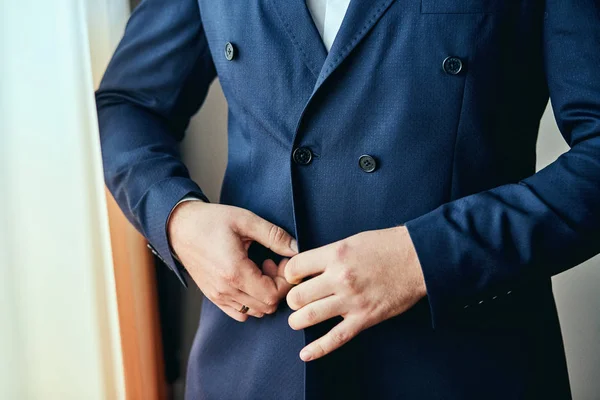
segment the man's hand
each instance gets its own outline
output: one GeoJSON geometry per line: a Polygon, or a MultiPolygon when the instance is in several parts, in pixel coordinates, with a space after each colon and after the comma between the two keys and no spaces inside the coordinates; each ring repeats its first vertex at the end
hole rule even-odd
{"type": "Polygon", "coordinates": [[[426,295],[424,277],[413,245],[406,227],[397,227],[388,229],[364,232],[326,246],[298,254],[290,259],[285,266],[284,274],[288,282],[298,285],[291,289],[287,295],[288,304],[295,312],[289,316],[289,325],[297,331],[337,316],[342,316],[343,320],[324,336],[306,346],[300,353],[300,358],[305,361],[317,359],[331,352],[346,343],[363,330],[376,324],[405,312],[426,295]]]}
{"type": "Polygon", "coordinates": [[[297,254],[297,245],[295,240],[281,228],[242,208],[208,203],[201,201],[190,201],[179,204],[172,213],[167,229],[172,248],[205,296],[231,317],[241,322],[246,321],[249,315],[260,317],[274,312],[279,302],[287,293],[291,287],[278,272],[278,266],[271,260],[266,260],[263,264],[264,274],[248,257],[248,249],[254,240],[283,256],[290,257],[297,254]],[[242,305],[249,307],[247,314],[239,313],[242,305]]]}

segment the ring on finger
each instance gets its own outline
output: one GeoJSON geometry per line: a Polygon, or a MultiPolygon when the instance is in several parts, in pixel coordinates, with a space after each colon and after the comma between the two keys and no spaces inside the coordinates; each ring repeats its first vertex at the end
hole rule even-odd
{"type": "Polygon", "coordinates": [[[249,311],[249,307],[245,306],[247,305],[242,305],[242,306],[239,310],[239,311],[241,314],[245,314],[249,311]]]}

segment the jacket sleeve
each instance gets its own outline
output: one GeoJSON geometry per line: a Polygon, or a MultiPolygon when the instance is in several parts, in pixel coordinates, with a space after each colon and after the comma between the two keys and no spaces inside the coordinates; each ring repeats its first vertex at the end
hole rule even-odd
{"type": "Polygon", "coordinates": [[[506,295],[535,280],[547,279],[592,257],[600,251],[600,0],[546,0],[543,41],[547,82],[555,116],[560,130],[571,149],[549,166],[524,180],[450,202],[405,224],[413,241],[424,273],[434,327],[449,321],[466,307],[482,307],[496,297],[506,295]]]}
{"type": "Polygon", "coordinates": [[[185,286],[185,281],[171,254],[166,231],[166,222],[172,208],[187,194],[209,201],[198,186],[190,179],[188,171],[182,162],[178,148],[191,117],[199,108],[204,100],[209,86],[216,74],[201,22],[197,0],[144,0],[131,15],[123,37],[109,64],[96,95],[102,153],[106,184],[130,222],[145,236],[154,252],[175,272],[185,286]]]}

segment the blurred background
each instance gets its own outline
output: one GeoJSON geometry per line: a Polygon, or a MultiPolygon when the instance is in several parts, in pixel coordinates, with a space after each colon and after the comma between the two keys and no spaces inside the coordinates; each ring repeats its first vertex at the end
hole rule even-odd
{"type": "MultiPolygon", "coordinates": [[[[187,357],[198,322],[202,294],[192,285],[185,291],[172,273],[151,256],[142,237],[128,224],[103,186],[93,92],[123,32],[127,18],[137,0],[57,0],[44,2],[29,0],[0,0],[0,221],[0,399],[183,399],[187,357]]],[[[574,399],[600,399],[600,256],[554,278],[554,286],[563,332],[574,399]]],[[[218,82],[213,84],[203,108],[193,120],[183,145],[185,160],[193,177],[212,201],[217,201],[226,164],[226,136],[227,106],[218,82]]],[[[538,168],[544,167],[567,149],[549,107],[543,118],[538,146],[538,168]]]]}

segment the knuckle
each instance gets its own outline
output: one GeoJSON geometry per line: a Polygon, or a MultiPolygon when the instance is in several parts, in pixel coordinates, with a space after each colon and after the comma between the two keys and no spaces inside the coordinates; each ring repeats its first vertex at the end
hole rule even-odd
{"type": "Polygon", "coordinates": [[[301,291],[296,289],[296,290],[290,292],[290,296],[292,301],[292,304],[297,307],[301,307],[303,304],[304,297],[301,291]]]}
{"type": "Polygon", "coordinates": [[[279,301],[277,295],[271,294],[270,295],[266,295],[263,302],[268,306],[274,307],[275,306],[276,306],[279,301]]]}
{"type": "Polygon", "coordinates": [[[339,241],[335,247],[335,259],[341,262],[342,262],[347,258],[349,250],[349,244],[345,241],[339,241]]]}
{"type": "Polygon", "coordinates": [[[246,268],[245,273],[246,274],[247,274],[249,278],[254,280],[258,280],[262,279],[263,273],[261,269],[254,267],[252,268],[246,268]]]}
{"type": "Polygon", "coordinates": [[[357,286],[357,275],[355,271],[351,268],[347,267],[343,267],[341,271],[341,282],[344,287],[353,291],[356,290],[357,286]]]}
{"type": "Polygon", "coordinates": [[[223,275],[223,279],[231,286],[237,287],[240,283],[241,277],[239,271],[238,271],[234,269],[228,269],[223,275]]]}
{"type": "Polygon", "coordinates": [[[327,351],[326,350],[322,343],[316,343],[314,348],[315,352],[318,356],[322,356],[322,355],[326,354],[327,351]]]}
{"type": "Polygon", "coordinates": [[[221,298],[230,293],[230,289],[231,289],[229,285],[223,282],[220,283],[215,286],[215,288],[216,294],[221,298]]]}
{"type": "Polygon", "coordinates": [[[269,247],[272,247],[280,243],[284,240],[286,234],[284,230],[280,227],[276,225],[272,224],[269,230],[269,247]]]}
{"type": "Polygon", "coordinates": [[[310,308],[307,310],[306,317],[306,318],[309,323],[314,323],[316,320],[317,322],[318,315],[315,309],[314,308],[310,308]]]}
{"type": "Polygon", "coordinates": [[[212,295],[213,300],[217,302],[222,302],[225,298],[225,294],[224,292],[220,290],[216,290],[212,295]]]}
{"type": "Polygon", "coordinates": [[[338,330],[331,332],[331,338],[334,344],[339,345],[343,344],[347,341],[349,336],[345,331],[341,330],[338,330]]]}
{"type": "Polygon", "coordinates": [[[238,213],[234,216],[232,216],[231,224],[238,232],[242,233],[246,233],[250,231],[252,227],[254,219],[254,214],[248,210],[240,209],[238,213]]]}
{"type": "Polygon", "coordinates": [[[277,306],[275,305],[271,305],[266,307],[265,312],[267,314],[272,314],[276,312],[277,308],[277,306]]]}
{"type": "Polygon", "coordinates": [[[274,314],[277,310],[277,306],[268,306],[266,310],[265,310],[267,314],[274,314]]]}
{"type": "Polygon", "coordinates": [[[249,227],[251,225],[253,217],[253,213],[248,210],[244,209],[239,209],[239,211],[235,217],[235,220],[238,226],[245,228],[249,227]]]}
{"type": "Polygon", "coordinates": [[[370,304],[369,300],[364,296],[362,295],[356,297],[356,304],[359,310],[366,310],[369,308],[370,304]]]}

